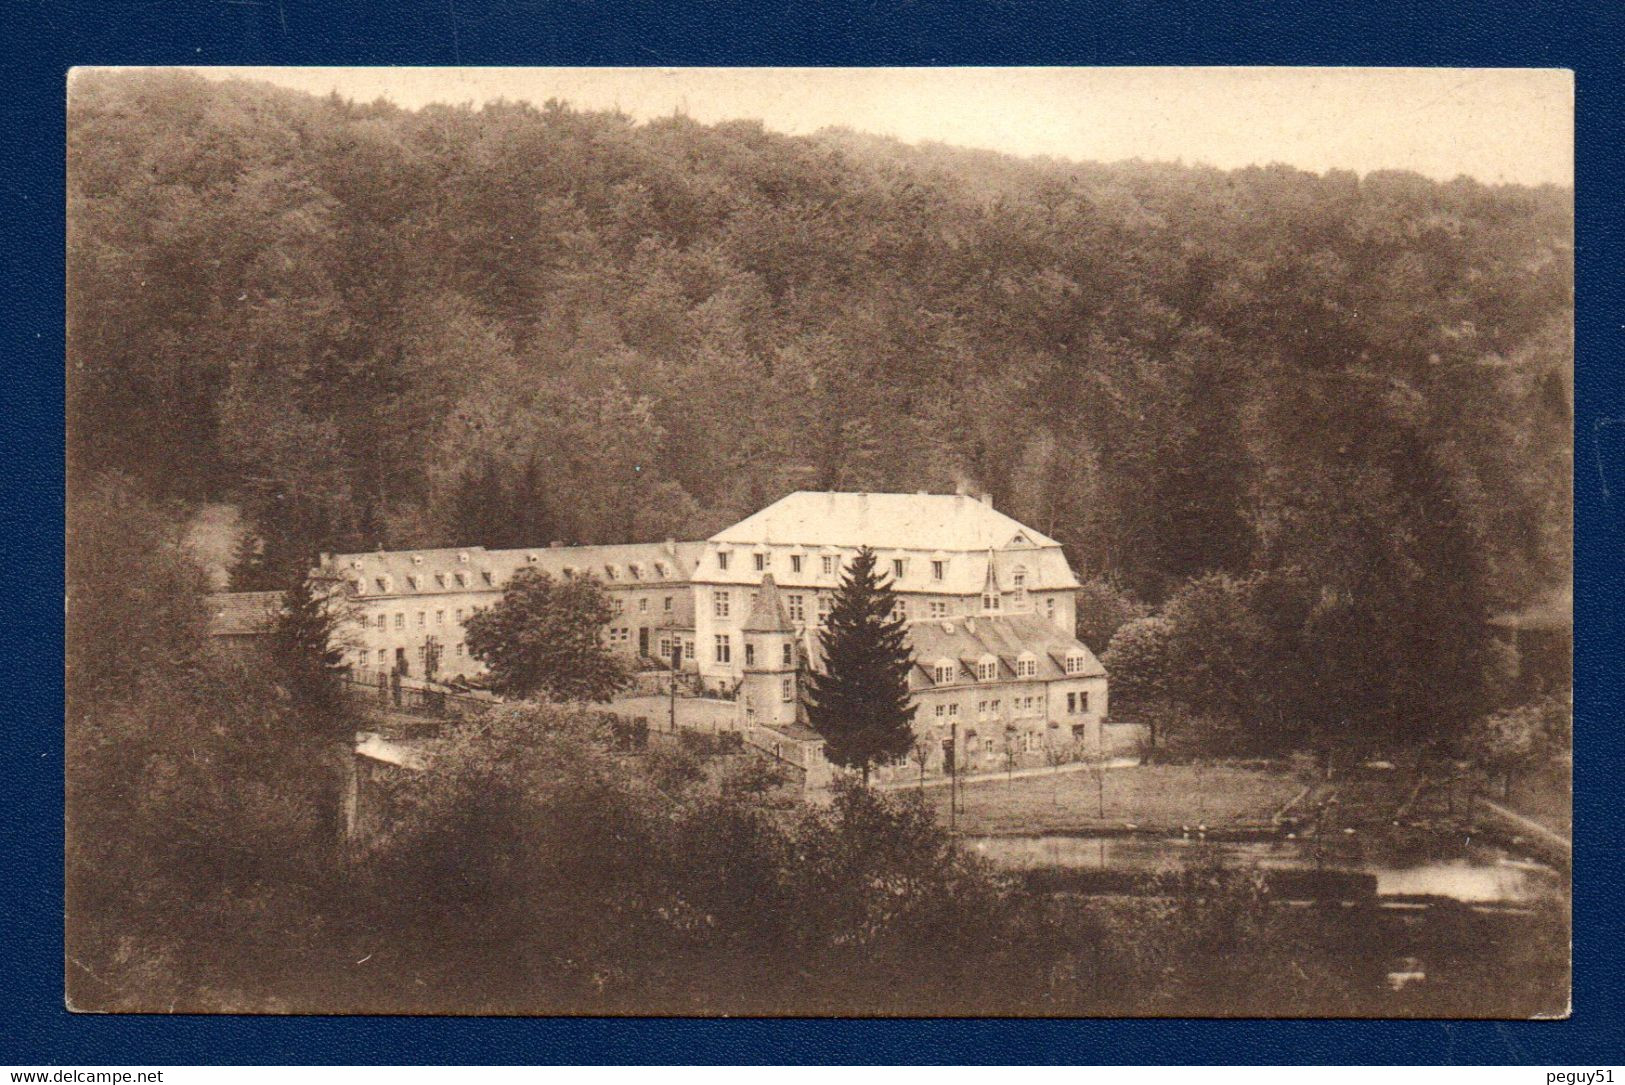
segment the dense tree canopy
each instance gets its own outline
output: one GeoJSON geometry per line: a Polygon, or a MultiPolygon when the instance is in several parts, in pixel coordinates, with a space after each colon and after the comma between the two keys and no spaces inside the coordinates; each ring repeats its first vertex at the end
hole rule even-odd
{"type": "Polygon", "coordinates": [[[521,697],[543,695],[559,701],[608,701],[626,682],[626,668],[603,640],[602,628],[613,616],[613,608],[601,583],[594,578],[569,576],[557,581],[547,574],[523,568],[511,579],[498,603],[472,615],[465,625],[468,651],[488,667],[487,681],[501,693],[521,697]]]}
{"type": "MultiPolygon", "coordinates": [[[[1568,579],[1572,288],[1572,192],[1407,175],[1030,160],[834,131],[789,138],[748,123],[646,122],[549,103],[401,109],[172,73],[95,73],[75,79],[69,116],[69,463],[77,477],[116,466],[161,497],[230,499],[245,509],[278,583],[311,551],[439,544],[637,541],[706,534],[797,487],[911,491],[971,482],[1012,514],[1062,541],[1080,575],[1157,606],[1210,573],[1281,598],[1294,640],[1297,660],[1338,661],[1305,685],[1319,704],[1269,706],[1394,727],[1402,714],[1458,722],[1482,701],[1483,617],[1568,579]]],[[[1114,603],[1090,629],[1097,639],[1138,612],[1114,603]]]]}

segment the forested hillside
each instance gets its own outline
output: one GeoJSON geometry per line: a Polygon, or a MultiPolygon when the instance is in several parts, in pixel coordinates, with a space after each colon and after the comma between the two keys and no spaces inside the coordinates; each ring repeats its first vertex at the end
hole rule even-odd
{"type": "Polygon", "coordinates": [[[265,538],[274,572],[321,548],[701,537],[792,489],[946,490],[965,482],[1065,544],[1076,567],[1155,605],[1204,572],[1287,575],[1310,588],[1309,605],[1363,604],[1359,638],[1442,614],[1472,624],[1491,607],[1515,604],[1568,577],[1572,288],[1571,191],[1435,182],[1407,173],[1315,175],[1280,166],[1233,171],[1160,164],[1082,165],[896,142],[840,131],[793,139],[745,122],[705,126],[679,116],[645,124],[553,103],[402,109],[175,74],[113,73],[76,78],[69,113],[69,458],[74,477],[117,468],[158,496],[237,501],[265,538]]]}

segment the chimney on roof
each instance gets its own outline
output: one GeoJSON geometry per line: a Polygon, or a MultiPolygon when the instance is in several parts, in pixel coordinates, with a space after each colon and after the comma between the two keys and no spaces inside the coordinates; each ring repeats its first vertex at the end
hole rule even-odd
{"type": "Polygon", "coordinates": [[[993,502],[991,493],[984,493],[980,495],[980,501],[986,506],[991,509],[993,506],[993,502]]]}
{"type": "Polygon", "coordinates": [[[564,544],[562,540],[554,540],[549,543],[549,549],[554,549],[563,548],[564,544]]]}
{"type": "Polygon", "coordinates": [[[674,537],[666,537],[663,548],[665,553],[671,556],[675,556],[675,551],[676,541],[674,537]]]}
{"type": "Polygon", "coordinates": [[[955,495],[961,497],[967,496],[968,490],[965,481],[962,479],[956,482],[955,489],[955,495]]]}
{"type": "Polygon", "coordinates": [[[329,552],[323,551],[319,553],[319,567],[325,567],[329,565],[332,559],[332,554],[329,552]]]}

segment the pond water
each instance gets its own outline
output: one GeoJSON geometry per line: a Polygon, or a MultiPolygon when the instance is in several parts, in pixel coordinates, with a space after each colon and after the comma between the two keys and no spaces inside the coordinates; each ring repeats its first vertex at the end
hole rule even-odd
{"type": "Polygon", "coordinates": [[[1231,866],[1281,871],[1342,871],[1374,875],[1379,897],[1436,897],[1472,904],[1515,904],[1563,890],[1567,879],[1549,867],[1521,859],[1500,848],[1465,840],[1398,838],[1376,833],[1325,840],[1274,838],[1265,840],[1223,841],[1144,835],[1104,836],[965,837],[964,844],[972,852],[1008,869],[1067,869],[1147,873],[1176,868],[1188,862],[1216,858],[1231,866]]]}

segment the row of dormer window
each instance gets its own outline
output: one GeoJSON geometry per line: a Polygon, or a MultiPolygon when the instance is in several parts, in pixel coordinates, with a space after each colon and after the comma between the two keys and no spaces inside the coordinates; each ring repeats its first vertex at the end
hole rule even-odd
{"type": "MultiPolygon", "coordinates": [[[[936,662],[931,669],[933,685],[948,685],[957,683],[961,667],[958,661],[945,659],[936,662]]],[[[998,658],[991,656],[982,656],[973,667],[974,680],[978,682],[996,681],[999,677],[998,658]]],[[[1032,652],[1023,652],[1015,661],[1015,678],[1020,679],[1037,677],[1037,658],[1032,652]]],[[[1064,657],[1063,670],[1068,675],[1074,676],[1084,673],[1087,667],[1087,655],[1074,649],[1064,657]]]]}

